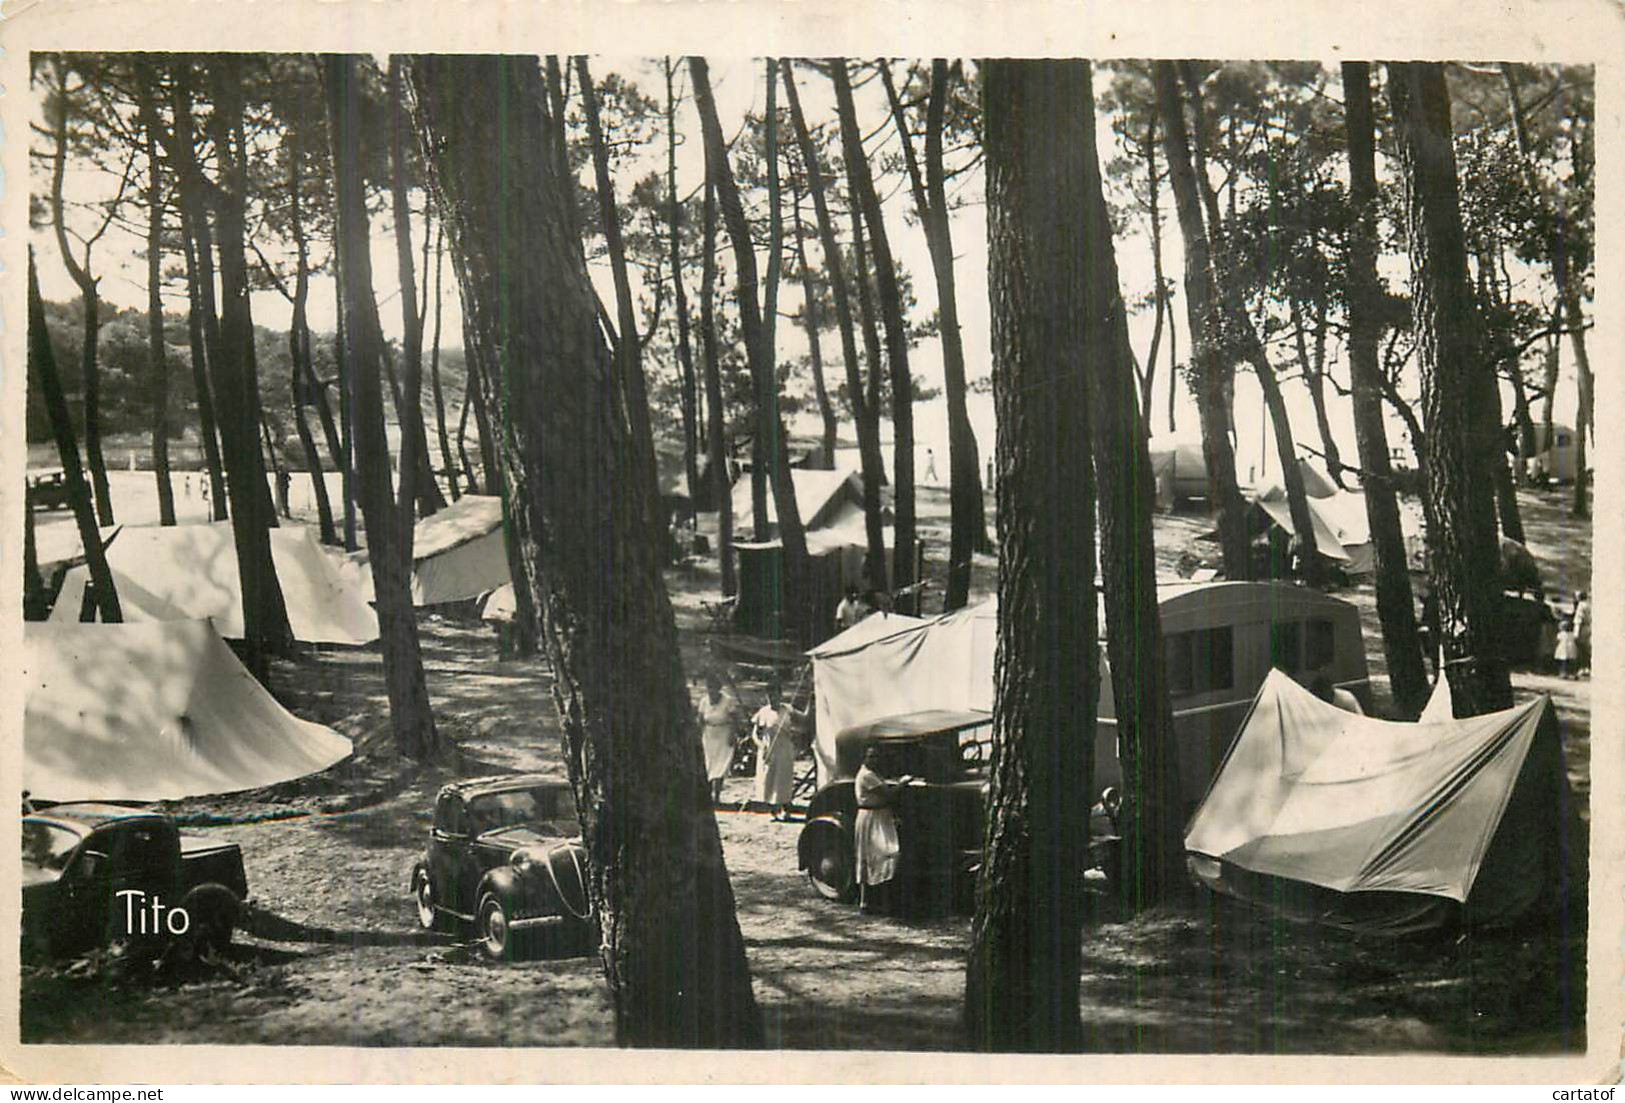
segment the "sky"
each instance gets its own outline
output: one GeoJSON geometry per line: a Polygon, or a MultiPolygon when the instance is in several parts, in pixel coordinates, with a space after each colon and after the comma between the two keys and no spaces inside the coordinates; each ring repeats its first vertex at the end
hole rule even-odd
{"type": "MultiPolygon", "coordinates": [[[[979,169],[966,180],[951,219],[960,320],[971,381],[988,375],[991,361],[985,212],[979,169]]],[[[880,180],[882,190],[891,189],[883,214],[892,251],[913,277],[919,318],[929,317],[938,304],[929,255],[908,188],[880,180]]],[[[116,227],[97,246],[94,263],[104,299],[121,307],[146,307],[144,238],[116,227]]],[[[1238,369],[1235,393],[1238,474],[1249,483],[1280,469],[1256,377],[1238,369]]],[[[724,133],[733,136],[748,110],[760,113],[766,104],[762,62],[727,57],[711,61],[711,75],[724,133]]],[[[401,336],[394,237],[387,213],[374,217],[373,272],[386,337],[401,336]]],[[[879,81],[857,89],[857,110],[873,164],[897,148],[897,137],[879,81]]],[[[1150,243],[1138,224],[1117,237],[1116,248],[1123,294],[1131,301],[1153,284],[1150,243]]],[[[678,187],[686,195],[704,179],[699,120],[686,95],[678,111],[678,187]]],[[[664,102],[664,81],[660,59],[593,57],[590,62],[596,80],[617,71],[658,102],[664,102]]],[[[77,296],[49,230],[34,235],[43,295],[62,301],[77,296]]],[[[918,447],[935,450],[945,471],[947,450],[946,404],[940,396],[915,407],[918,447]]],[[[827,78],[805,69],[798,71],[798,87],[810,122],[834,119],[834,96],[827,78]]],[[[1283,387],[1292,425],[1300,441],[1320,449],[1307,389],[1290,380],[1283,387]]],[[[335,315],[332,280],[322,275],[312,280],[309,316],[314,331],[331,332],[335,315]]],[[[256,323],[274,330],[287,328],[292,310],[277,291],[255,293],[252,305],[256,323]]],[[[78,198],[105,197],[115,183],[99,171],[78,165],[68,172],[67,195],[78,198]]],[[[1168,189],[1164,188],[1164,270],[1176,283],[1182,270],[1182,249],[1168,189]]],[[[995,429],[991,395],[972,393],[968,402],[982,456],[991,456],[995,429]]],[[[932,337],[910,351],[910,367],[932,387],[941,387],[942,371],[940,343],[932,337]]],[[[443,296],[443,347],[461,345],[461,305],[448,265],[443,296]]],[[[664,171],[666,149],[663,135],[618,177],[623,200],[633,181],[651,171],[664,171]]],[[[1356,454],[1349,401],[1329,393],[1331,427],[1346,460],[1356,454]]],[[[780,361],[797,360],[807,352],[801,327],[782,319],[777,329],[780,361]]],[[[1153,403],[1153,435],[1163,435],[1170,373],[1164,352],[1158,368],[1153,403]]],[[[1556,418],[1572,425],[1576,403],[1567,342],[1556,418]]],[[[1149,348],[1153,319],[1148,309],[1130,317],[1131,341],[1142,360],[1149,348]]],[[[1179,438],[1195,439],[1196,409],[1181,382],[1178,401],[1179,438]]],[[[798,280],[785,280],[780,291],[781,315],[794,316],[802,303],[798,280]]],[[[615,297],[607,264],[596,264],[591,274],[604,301],[612,306],[615,297]]],[[[1512,273],[1528,297],[1536,296],[1546,273],[1522,269],[1512,273]]],[[[165,291],[165,309],[180,315],[186,308],[184,289],[178,280],[165,291]]],[[[1181,293],[1175,297],[1181,354],[1189,352],[1189,331],[1181,293]]],[[[1397,287],[1405,278],[1404,258],[1385,258],[1384,276],[1397,287]]],[[[841,374],[838,341],[825,340],[826,373],[841,374]]],[[[1105,116],[1097,121],[1101,154],[1110,157],[1115,145],[1105,116]]],[[[817,435],[816,412],[805,413],[791,426],[792,432],[817,435]]],[[[1330,352],[1333,375],[1347,382],[1347,367],[1335,342],[1330,352]]],[[[1403,443],[1403,425],[1389,414],[1390,444],[1403,443]]],[[[48,186],[50,177],[36,170],[33,185],[37,192],[48,186]]],[[[1105,71],[1096,67],[1097,99],[1106,87],[1105,71]]],[[[414,249],[422,249],[422,222],[414,227],[414,249]]],[[[679,71],[679,96],[687,91],[687,71],[679,71]]],[[[1341,97],[1334,66],[1329,94],[1341,97]]],[[[1503,396],[1503,410],[1511,412],[1510,393],[1503,396]]],[[[1379,154],[1378,173],[1391,171],[1379,154]]],[[[261,243],[270,257],[279,258],[269,243],[261,243]]],[[[811,243],[813,264],[819,264],[817,245],[811,243]]]]}

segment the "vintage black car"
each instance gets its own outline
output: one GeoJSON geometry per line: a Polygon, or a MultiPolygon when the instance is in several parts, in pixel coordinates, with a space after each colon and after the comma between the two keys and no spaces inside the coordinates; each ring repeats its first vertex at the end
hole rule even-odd
{"type": "MultiPolygon", "coordinates": [[[[907,779],[894,800],[900,851],[897,877],[887,890],[893,910],[933,914],[969,908],[982,854],[992,715],[974,710],[929,710],[884,718],[841,731],[836,735],[833,778],[812,797],[798,842],[798,861],[814,890],[826,899],[847,904],[857,898],[855,829],[857,812],[854,779],[870,747],[881,748],[880,774],[892,780],[907,779]]],[[[1090,865],[1102,869],[1110,881],[1117,877],[1118,842],[1113,822],[1117,796],[1112,789],[1091,815],[1090,865]]]]}
{"type": "Polygon", "coordinates": [[[65,473],[59,469],[34,476],[28,481],[27,494],[30,505],[35,508],[53,511],[70,505],[68,489],[65,473]]]}
{"type": "Polygon", "coordinates": [[[458,781],[444,786],[438,794],[427,852],[414,868],[410,882],[420,924],[427,929],[472,928],[480,950],[492,960],[512,957],[523,934],[545,932],[561,945],[586,948],[595,932],[585,887],[586,861],[573,794],[567,783],[541,775],[504,775],[458,781]]]}
{"type": "Polygon", "coordinates": [[[982,813],[987,782],[984,741],[966,737],[961,733],[987,732],[992,719],[986,712],[933,710],[884,719],[842,731],[837,735],[834,777],[813,796],[798,843],[798,860],[814,890],[827,899],[848,903],[857,896],[855,830],[857,812],[854,779],[869,747],[882,747],[881,773],[890,779],[910,778],[895,800],[900,849],[898,882],[892,893],[909,910],[940,912],[967,903],[982,845],[982,813]]]}
{"type": "Polygon", "coordinates": [[[82,803],[58,805],[22,816],[23,893],[22,943],[25,957],[62,956],[119,942],[152,949],[181,938],[198,950],[221,952],[229,945],[247,886],[240,848],[181,835],[173,819],[159,813],[115,805],[82,803]]]}

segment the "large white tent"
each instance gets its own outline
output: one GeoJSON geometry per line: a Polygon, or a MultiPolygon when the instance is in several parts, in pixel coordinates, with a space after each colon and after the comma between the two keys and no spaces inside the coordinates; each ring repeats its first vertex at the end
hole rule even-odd
{"type": "Polygon", "coordinates": [[[1449,706],[1446,694],[1424,722],[1402,723],[1356,715],[1322,701],[1278,671],[1267,679],[1184,838],[1196,876],[1218,890],[1283,906],[1302,900],[1316,917],[1342,925],[1399,931],[1443,922],[1442,900],[1468,905],[1478,919],[1514,916],[1551,889],[1566,867],[1563,838],[1571,811],[1555,724],[1541,723],[1551,701],[1543,696],[1505,710],[1458,720],[1438,715],[1449,706]]]}
{"type": "MultiPolygon", "coordinates": [[[[211,618],[221,636],[235,639],[244,636],[240,574],[231,523],[219,523],[156,527],[124,526],[108,544],[106,555],[126,622],[165,621],[211,618]]],[[[312,531],[305,526],[285,524],[269,531],[273,561],[295,639],[307,642],[359,646],[378,639],[377,617],[360,592],[342,576],[333,558],[320,547],[312,531]]],[[[78,622],[89,572],[82,565],[68,571],[50,618],[55,623],[78,622]]]]}
{"type": "Polygon", "coordinates": [[[23,786],[35,798],[50,800],[165,800],[256,788],[312,774],[345,759],[352,751],[351,741],[324,726],[302,720],[288,712],[253,678],[206,620],[186,620],[127,624],[26,624],[21,678],[25,696],[23,786]]]}

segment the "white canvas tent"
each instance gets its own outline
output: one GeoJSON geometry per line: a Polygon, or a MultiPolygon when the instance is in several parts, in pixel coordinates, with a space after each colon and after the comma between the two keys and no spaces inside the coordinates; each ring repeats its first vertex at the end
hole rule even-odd
{"type": "Polygon", "coordinates": [[[1554,724],[1541,724],[1550,700],[1544,696],[1507,710],[1468,718],[1405,723],[1360,716],[1327,704],[1278,671],[1267,678],[1185,836],[1194,874],[1219,891],[1280,904],[1302,901],[1317,918],[1349,926],[1397,931],[1434,925],[1445,920],[1440,902],[1470,903],[1479,917],[1510,918],[1548,890],[1565,863],[1560,851],[1566,787],[1554,724]]]}
{"type": "MultiPolygon", "coordinates": [[[[855,510],[860,535],[863,521],[861,474],[851,469],[823,470],[791,468],[790,473],[803,526],[810,534],[816,530],[847,525],[855,510]]],[[[752,477],[747,473],[736,480],[732,489],[732,506],[736,530],[749,533],[753,524],[752,477]]],[[[767,501],[767,518],[775,533],[778,518],[775,500],[769,485],[767,501]]]]}
{"type": "Polygon", "coordinates": [[[511,581],[503,528],[502,500],[495,496],[466,495],[416,524],[414,532],[412,592],[415,606],[430,606],[476,598],[511,581]]]}
{"type": "MultiPolygon", "coordinates": [[[[211,618],[220,634],[233,640],[243,636],[241,582],[232,528],[229,522],[159,527],[124,526],[107,546],[107,558],[126,622],[163,621],[211,618]]],[[[272,555],[294,637],[304,642],[362,646],[378,638],[377,616],[307,527],[285,524],[270,531],[272,555]]],[[[69,570],[50,618],[55,623],[78,622],[89,575],[84,565],[69,570]]]]}
{"type": "Polygon", "coordinates": [[[994,657],[997,635],[997,605],[991,601],[928,620],[898,615],[874,614],[811,651],[817,706],[814,751],[821,786],[831,780],[835,766],[835,736],[843,729],[880,718],[931,710],[992,711],[994,657]]]}
{"type": "Polygon", "coordinates": [[[1200,441],[1167,437],[1152,439],[1149,444],[1149,457],[1157,490],[1158,504],[1167,506],[1187,497],[1207,498],[1209,491],[1207,468],[1200,441]]]}
{"type": "Polygon", "coordinates": [[[24,626],[23,683],[25,697],[23,787],[38,799],[157,801],[256,788],[312,774],[345,759],[352,751],[351,741],[326,727],[293,717],[251,676],[206,620],[129,624],[31,624],[24,626]]]}

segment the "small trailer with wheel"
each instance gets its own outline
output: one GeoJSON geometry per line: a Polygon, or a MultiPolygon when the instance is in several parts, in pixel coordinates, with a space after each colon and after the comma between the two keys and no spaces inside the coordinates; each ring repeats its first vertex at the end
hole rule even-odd
{"type": "Polygon", "coordinates": [[[154,811],[109,804],[74,803],[30,811],[22,817],[23,897],[22,940],[25,957],[58,957],[118,944],[156,953],[179,943],[201,954],[219,954],[229,947],[248,888],[240,848],[182,834],[171,817],[154,811]]]}

